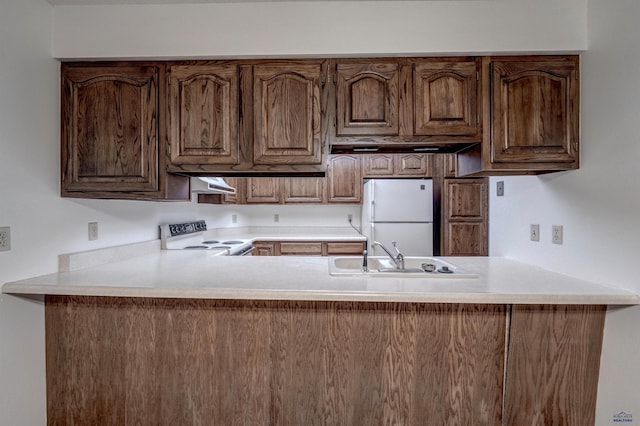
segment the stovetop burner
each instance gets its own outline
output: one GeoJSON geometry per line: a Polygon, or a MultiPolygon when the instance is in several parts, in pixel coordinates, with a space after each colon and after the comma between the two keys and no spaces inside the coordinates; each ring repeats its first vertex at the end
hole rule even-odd
{"type": "Polygon", "coordinates": [[[200,245],[193,245],[189,246],[185,246],[184,249],[208,249],[208,246],[200,245]]]}
{"type": "Polygon", "coordinates": [[[228,244],[232,245],[245,243],[243,241],[237,240],[230,240],[228,241],[223,241],[222,244],[228,244]]]}
{"type": "MultiPolygon", "coordinates": [[[[208,240],[206,241],[202,241],[202,244],[217,244],[221,242],[218,240],[208,240]]],[[[225,244],[224,241],[223,244],[225,244]]]]}

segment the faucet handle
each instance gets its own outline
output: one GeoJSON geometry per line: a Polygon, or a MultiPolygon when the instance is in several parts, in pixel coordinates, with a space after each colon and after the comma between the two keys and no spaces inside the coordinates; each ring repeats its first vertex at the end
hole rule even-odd
{"type": "Polygon", "coordinates": [[[394,248],[395,249],[397,254],[399,255],[401,254],[400,251],[397,246],[397,242],[396,241],[392,241],[392,244],[394,248]]]}

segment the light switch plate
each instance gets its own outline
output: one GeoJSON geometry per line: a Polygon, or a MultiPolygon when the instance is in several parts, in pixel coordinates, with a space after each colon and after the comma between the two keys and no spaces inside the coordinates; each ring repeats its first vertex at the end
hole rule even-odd
{"type": "Polygon", "coordinates": [[[504,181],[498,181],[496,185],[496,190],[497,196],[504,196],[504,181]]]}
{"type": "Polygon", "coordinates": [[[540,234],[539,228],[539,224],[531,224],[530,227],[530,240],[533,241],[538,242],[540,241],[540,237],[539,232],[540,234]]]}

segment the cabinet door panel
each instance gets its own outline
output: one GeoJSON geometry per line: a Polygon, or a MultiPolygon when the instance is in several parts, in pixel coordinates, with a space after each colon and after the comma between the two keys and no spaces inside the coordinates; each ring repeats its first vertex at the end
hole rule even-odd
{"type": "Polygon", "coordinates": [[[63,191],[158,191],[158,94],[159,68],[151,66],[124,67],[86,67],[66,69],[63,76],[63,148],[62,153],[63,191]]]}
{"type": "Polygon", "coordinates": [[[445,249],[444,256],[486,256],[488,251],[487,242],[487,228],[485,222],[447,222],[445,229],[445,249]]]}
{"type": "Polygon", "coordinates": [[[445,213],[447,219],[457,219],[468,220],[472,219],[481,220],[486,220],[487,207],[486,205],[487,195],[487,182],[481,179],[467,180],[445,181],[447,201],[447,209],[445,213]]]}
{"type": "Polygon", "coordinates": [[[317,164],[321,162],[321,130],[320,87],[321,65],[280,64],[276,65],[255,65],[254,70],[254,163],[259,164],[317,164]]]}
{"type": "Polygon", "coordinates": [[[394,154],[365,154],[362,158],[364,162],[363,165],[365,176],[393,176],[394,172],[394,154]]]}
{"type": "Polygon", "coordinates": [[[478,65],[476,61],[460,62],[421,62],[414,64],[415,129],[415,135],[475,135],[479,133],[478,94],[478,65]]]}
{"type": "Polygon", "coordinates": [[[190,66],[173,66],[170,71],[171,87],[170,121],[171,125],[171,161],[175,164],[237,164],[239,158],[238,135],[238,71],[237,66],[188,65],[190,66]]]}
{"type": "Polygon", "coordinates": [[[395,172],[396,175],[405,176],[431,176],[430,156],[425,154],[396,154],[395,158],[397,165],[395,172]]]}
{"type": "Polygon", "coordinates": [[[577,158],[578,130],[577,79],[577,63],[570,61],[561,62],[527,61],[496,61],[491,63],[491,75],[493,91],[493,111],[492,124],[493,128],[492,161],[497,162],[574,162],[577,158]]]}
{"type": "Polygon", "coordinates": [[[284,203],[323,203],[325,198],[324,193],[324,178],[284,178],[284,203]]]}
{"type": "Polygon", "coordinates": [[[281,197],[281,179],[277,178],[257,177],[259,178],[247,178],[246,185],[246,203],[280,203],[281,197]]]}
{"type": "Polygon", "coordinates": [[[333,155],[330,160],[327,173],[328,193],[328,202],[333,203],[360,203],[362,200],[362,191],[363,189],[362,174],[359,156],[345,155],[333,155]]]}
{"type": "Polygon", "coordinates": [[[337,65],[337,136],[358,135],[398,135],[399,129],[399,65],[394,63],[350,64],[342,63],[337,65]]]}

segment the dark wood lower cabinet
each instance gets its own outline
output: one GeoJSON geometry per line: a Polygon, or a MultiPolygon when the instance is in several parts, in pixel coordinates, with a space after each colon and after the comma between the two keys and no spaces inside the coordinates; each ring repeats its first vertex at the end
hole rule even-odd
{"type": "Polygon", "coordinates": [[[213,300],[46,296],[47,401],[48,425],[193,425],[522,425],[527,424],[592,425],[604,307],[513,308],[503,305],[213,300]],[[539,341],[525,345],[529,338],[539,341]],[[512,336],[522,332],[522,340],[512,336]]]}

